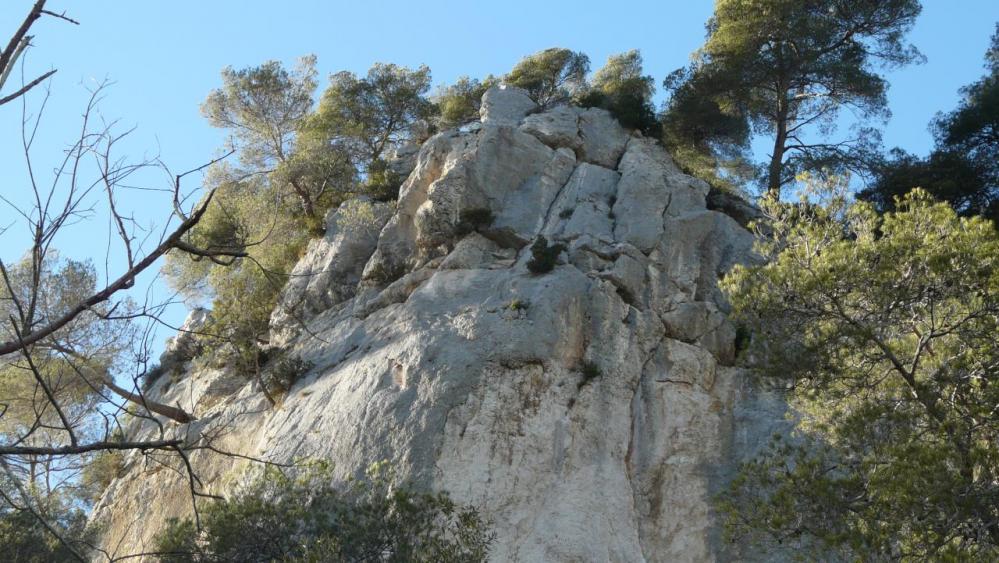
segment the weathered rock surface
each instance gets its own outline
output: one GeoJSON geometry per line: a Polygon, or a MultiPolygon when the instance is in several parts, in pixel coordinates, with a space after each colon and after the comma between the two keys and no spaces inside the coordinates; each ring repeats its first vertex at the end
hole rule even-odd
{"type": "Polygon", "coordinates": [[[167,339],[162,353],[159,360],[159,368],[163,373],[185,368],[186,364],[201,352],[201,347],[196,336],[197,331],[203,328],[208,319],[209,313],[207,309],[198,307],[192,310],[179,328],[176,336],[167,339]]]}
{"type": "Polygon", "coordinates": [[[507,85],[501,84],[490,88],[484,93],[480,107],[480,117],[483,124],[487,123],[495,125],[516,125],[528,114],[536,110],[538,106],[523,89],[507,85]]]}
{"type": "MultiPolygon", "coordinates": [[[[325,220],[325,232],[323,237],[311,241],[304,256],[293,268],[279,304],[273,315],[275,325],[279,327],[293,327],[300,321],[326,310],[354,296],[358,286],[364,265],[374,250],[381,230],[392,214],[392,207],[386,203],[372,201],[366,198],[358,198],[346,202],[336,209],[330,211],[325,220]]],[[[285,335],[278,334],[279,339],[285,335]]]]}
{"type": "MultiPolygon", "coordinates": [[[[735,361],[735,334],[716,284],[720,274],[750,257],[752,238],[733,218],[706,208],[707,185],[682,174],[659,144],[626,132],[604,111],[561,107],[540,114],[522,91],[492,87],[483,98],[481,125],[437,134],[422,146],[394,210],[365,200],[350,202],[329,215],[326,236],[311,243],[271,320],[275,340],[315,367],[301,375],[278,407],[272,409],[251,380],[224,370],[195,370],[177,382],[159,381],[150,392],[161,400],[192,410],[199,420],[167,430],[191,441],[210,437],[219,449],[282,462],[305,457],[329,459],[342,477],[356,474],[373,462],[388,458],[400,474],[422,486],[446,490],[459,502],[477,505],[495,524],[494,561],[714,561],[734,558],[721,542],[710,499],[738,461],[778,427],[782,405],[752,393],[735,361]],[[535,276],[526,269],[531,243],[539,234],[568,248],[552,272],[535,276]],[[599,371],[596,378],[584,379],[583,366],[599,371]]],[[[165,519],[190,513],[188,482],[176,461],[132,454],[126,474],[111,484],[95,514],[109,526],[102,545],[119,555],[143,550],[165,519]]],[[[189,457],[211,493],[230,492],[250,464],[201,449],[189,457]]],[[[149,425],[132,429],[138,435],[155,431],[149,425]]]]}

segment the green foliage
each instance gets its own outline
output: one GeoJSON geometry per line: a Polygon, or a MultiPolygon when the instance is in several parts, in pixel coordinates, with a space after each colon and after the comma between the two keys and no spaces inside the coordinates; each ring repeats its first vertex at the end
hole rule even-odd
{"type": "Polygon", "coordinates": [[[655,90],[653,77],[642,75],[642,57],[636,49],[622,54],[610,56],[606,64],[594,74],[590,88],[577,98],[577,102],[584,107],[599,107],[609,110],[623,126],[641,131],[646,134],[654,135],[658,134],[658,120],[651,100],[655,90]]]}
{"type": "Polygon", "coordinates": [[[12,481],[13,475],[6,470],[0,474],[0,488],[4,493],[0,498],[0,552],[4,561],[35,563],[58,563],[78,560],[78,556],[93,555],[88,547],[94,540],[94,530],[86,530],[87,515],[69,489],[51,493],[31,484],[19,484],[12,481]],[[44,518],[45,524],[38,518],[44,518]]]}
{"type": "Polygon", "coordinates": [[[204,342],[203,353],[215,355],[217,361],[232,362],[241,370],[252,371],[259,344],[266,342],[270,315],[288,275],[303,251],[309,236],[294,195],[258,174],[243,180],[229,180],[236,173],[220,166],[207,181],[219,183],[213,203],[187,239],[190,244],[202,248],[246,251],[247,257],[220,264],[201,257],[173,251],[168,256],[163,268],[172,286],[194,298],[208,296],[212,298],[212,309],[203,332],[211,336],[198,336],[204,342]]]}
{"type": "Polygon", "coordinates": [[[992,560],[999,556],[999,413],[999,388],[993,383],[999,352],[999,233],[981,217],[961,218],[948,205],[934,202],[924,190],[914,190],[882,217],[867,203],[847,203],[843,181],[838,191],[791,206],[767,202],[772,237],[761,239],[758,249],[767,261],[757,266],[737,266],[723,282],[739,321],[754,331],[746,357],[759,374],[786,390],[798,416],[793,440],[776,443],[756,462],[745,465],[723,499],[734,541],[796,538],[852,560],[992,560]]]}
{"type": "Polygon", "coordinates": [[[549,48],[524,58],[504,78],[504,83],[525,89],[534,101],[544,108],[569,101],[573,96],[584,91],[586,86],[586,76],[589,70],[589,59],[585,54],[560,48],[549,48]]]}
{"type": "MultiPolygon", "coordinates": [[[[19,354],[6,357],[0,367],[0,443],[41,446],[64,443],[66,434],[62,418],[47,400],[47,391],[58,402],[66,421],[81,441],[102,435],[104,418],[97,410],[102,401],[103,383],[120,372],[124,377],[125,355],[134,333],[127,321],[103,321],[98,316],[109,312],[109,305],[102,304],[75,318],[52,337],[42,340],[31,348],[32,361],[31,365],[19,354]]],[[[0,338],[6,341],[18,338],[11,327],[10,318],[18,319],[19,326],[42,326],[65,315],[97,290],[97,275],[92,263],[60,259],[53,254],[38,261],[29,258],[13,264],[4,264],[7,283],[0,280],[0,311],[8,321],[0,330],[0,338]]],[[[7,463],[22,467],[26,480],[33,482],[65,468],[75,460],[38,458],[25,460],[10,456],[7,463]]],[[[121,310],[127,310],[129,304],[121,304],[121,310]]]]}
{"type": "Polygon", "coordinates": [[[370,272],[365,272],[368,279],[374,282],[386,285],[398,279],[404,275],[405,271],[401,266],[392,266],[388,267],[383,263],[379,263],[374,266],[370,272]]]}
{"type": "Polygon", "coordinates": [[[294,71],[288,73],[277,61],[238,71],[228,68],[222,72],[223,86],[210,94],[201,109],[212,125],[226,129],[232,136],[239,160],[239,165],[221,164],[210,169],[204,184],[215,191],[211,206],[184,242],[206,253],[222,255],[218,260],[174,250],[168,254],[164,270],[171,285],[193,299],[212,299],[212,312],[206,325],[203,352],[216,354],[216,360],[234,362],[240,370],[249,370],[255,365],[258,344],[266,341],[269,317],[288,275],[312,234],[321,232],[324,212],[353,190],[356,173],[349,158],[341,148],[299,134],[305,120],[310,114],[315,86],[314,57],[305,57],[294,71]]]}
{"type": "Polygon", "coordinates": [[[355,193],[366,192],[381,200],[395,199],[403,179],[392,171],[382,156],[385,151],[406,139],[416,121],[432,116],[434,106],[422,96],[431,82],[427,67],[414,71],[393,65],[376,64],[363,79],[346,72],[334,75],[317,111],[310,113],[314,79],[314,58],[306,58],[294,72],[287,72],[274,62],[241,71],[224,70],[222,88],[212,92],[202,109],[212,124],[231,131],[239,153],[239,165],[218,165],[211,170],[205,184],[215,190],[212,206],[184,241],[199,250],[232,257],[214,261],[195,254],[171,252],[164,267],[171,285],[194,299],[212,299],[212,312],[204,332],[211,334],[203,350],[250,373],[257,369],[259,346],[267,341],[269,317],[289,273],[303,251],[309,237],[323,233],[325,213],[355,193]]]}
{"type": "MultiPolygon", "coordinates": [[[[751,123],[757,133],[772,135],[774,151],[764,173],[769,196],[779,196],[780,190],[801,172],[823,168],[854,169],[863,164],[878,141],[876,130],[866,128],[853,135],[859,142],[822,143],[803,140],[806,129],[824,136],[834,131],[838,111],[845,106],[866,119],[885,115],[887,82],[872,69],[875,62],[892,68],[919,59],[919,53],[903,41],[905,32],[912,26],[920,10],[919,0],[718,0],[708,27],[708,40],[696,54],[689,72],[693,92],[703,100],[683,96],[675,108],[688,108],[707,115],[710,123],[736,132],[740,128],[726,122],[726,116],[751,123]]],[[[690,126],[677,127],[680,133],[690,126]]],[[[697,146],[696,137],[690,144],[697,146]]]]}
{"type": "Polygon", "coordinates": [[[275,358],[269,361],[263,370],[262,381],[267,387],[269,393],[286,393],[296,381],[306,374],[314,367],[313,363],[302,359],[297,356],[281,353],[275,358]]]}
{"type": "Polygon", "coordinates": [[[148,392],[151,387],[163,376],[168,374],[169,370],[157,363],[150,366],[142,376],[141,389],[144,392],[148,392]]]}
{"type": "Polygon", "coordinates": [[[981,169],[993,191],[992,198],[999,198],[995,192],[999,187],[999,23],[996,30],[991,39],[990,47],[985,56],[987,73],[984,77],[961,90],[961,102],[957,109],[939,117],[934,125],[938,146],[962,154],[981,169]]]}
{"type": "MultiPolygon", "coordinates": [[[[124,468],[125,454],[122,450],[105,450],[98,453],[89,458],[83,468],[80,478],[80,483],[82,495],[90,504],[95,504],[113,480],[121,475],[124,468]]],[[[115,440],[121,440],[120,432],[115,438],[115,440]]]]}
{"type": "Polygon", "coordinates": [[[881,210],[892,210],[895,197],[903,195],[915,187],[921,187],[937,198],[949,203],[962,214],[978,214],[991,219],[995,222],[999,221],[999,59],[999,29],[997,29],[986,57],[987,76],[962,89],[962,101],[955,111],[938,116],[933,125],[937,146],[927,158],[921,159],[896,149],[891,158],[881,165],[875,182],[861,193],[860,197],[873,203],[881,210]]]}
{"type": "Polygon", "coordinates": [[[379,158],[371,163],[368,168],[366,180],[362,189],[369,196],[378,201],[393,201],[398,199],[399,190],[405,178],[396,173],[389,167],[387,162],[383,159],[379,158]]]}
{"type": "Polygon", "coordinates": [[[155,538],[160,560],[171,563],[240,561],[249,563],[275,561],[308,562],[413,561],[468,562],[485,561],[492,537],[475,509],[455,505],[446,495],[419,493],[408,488],[395,486],[383,463],[369,469],[367,478],[335,487],[328,467],[317,465],[296,478],[288,477],[272,468],[236,497],[207,506],[202,516],[202,529],[198,532],[190,519],[173,522],[155,538]]]}
{"type": "Polygon", "coordinates": [[[300,221],[310,235],[321,235],[325,227],[323,220],[327,211],[338,206],[358,189],[358,173],[350,154],[344,147],[330,143],[325,139],[318,137],[303,127],[296,136],[294,149],[288,157],[277,164],[269,176],[269,182],[283,191],[294,193],[302,203],[302,209],[300,221]]]}
{"type": "Polygon", "coordinates": [[[513,299],[507,306],[507,308],[513,311],[527,311],[530,307],[530,302],[527,300],[517,299],[513,299]]]}
{"type": "Polygon", "coordinates": [[[294,134],[300,122],[311,110],[313,93],[315,89],[315,56],[301,58],[295,70],[288,72],[276,61],[269,61],[259,66],[238,70],[227,67],[222,72],[223,86],[211,92],[202,105],[202,112],[212,126],[229,130],[239,143],[241,160],[249,168],[264,169],[285,158],[293,141],[294,134]]]}
{"type": "Polygon", "coordinates": [[[453,85],[441,88],[437,98],[437,103],[440,113],[440,122],[442,127],[454,127],[478,119],[481,99],[487,89],[498,83],[500,80],[490,75],[481,81],[464,76],[459,78],[453,85]]]}
{"type": "Polygon", "coordinates": [[[49,507],[45,513],[48,522],[70,543],[68,547],[51,534],[35,515],[27,510],[18,510],[4,503],[0,505],[0,551],[5,561],[21,563],[54,563],[77,560],[75,553],[87,553],[85,540],[93,540],[83,532],[87,517],[82,510],[71,508],[59,508],[49,507]]]}
{"type": "Polygon", "coordinates": [[[565,250],[565,245],[558,243],[549,245],[547,239],[543,236],[539,236],[532,245],[531,250],[532,256],[527,265],[528,270],[535,274],[542,274],[552,271],[556,265],[558,256],[565,250]]]}
{"type": "Polygon", "coordinates": [[[694,73],[689,69],[678,69],[664,81],[664,86],[670,94],[661,121],[662,141],[678,165],[687,173],[705,181],[715,188],[728,193],[740,193],[740,187],[753,180],[755,170],[750,160],[749,146],[751,135],[750,123],[736,108],[713,96],[713,92],[721,89],[716,78],[710,75],[710,69],[694,73]]]}
{"type": "Polygon", "coordinates": [[[424,65],[415,70],[391,64],[376,63],[363,78],[346,71],[330,76],[330,84],[323,93],[318,110],[306,123],[303,131],[323,139],[328,143],[345,147],[365,172],[384,156],[389,148],[400,143],[408,137],[416,123],[433,117],[437,108],[423,96],[429,89],[431,81],[430,69],[424,65]]]}
{"type": "Polygon", "coordinates": [[[995,221],[999,219],[999,184],[990,187],[986,174],[965,154],[936,150],[928,158],[920,158],[895,148],[890,158],[880,166],[875,182],[858,193],[859,198],[872,203],[881,212],[894,210],[896,199],[903,196],[916,187],[922,188],[934,197],[950,204],[962,215],[979,214],[995,221]]]}

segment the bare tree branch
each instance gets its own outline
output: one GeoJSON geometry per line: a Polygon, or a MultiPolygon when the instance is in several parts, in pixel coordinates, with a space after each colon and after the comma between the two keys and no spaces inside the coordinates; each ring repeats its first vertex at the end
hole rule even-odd
{"type": "Polygon", "coordinates": [[[49,447],[23,446],[0,446],[0,455],[44,455],[53,456],[74,455],[98,451],[119,450],[141,450],[160,449],[167,450],[174,449],[183,444],[183,440],[179,439],[143,441],[125,441],[121,442],[105,441],[71,446],[49,447]]]}

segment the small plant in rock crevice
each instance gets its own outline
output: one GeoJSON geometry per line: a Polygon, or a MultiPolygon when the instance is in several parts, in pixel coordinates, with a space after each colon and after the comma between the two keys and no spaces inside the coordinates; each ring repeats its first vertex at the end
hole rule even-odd
{"type": "Polygon", "coordinates": [[[602,371],[597,364],[591,361],[584,361],[581,366],[580,370],[582,377],[576,388],[581,389],[602,375],[602,371]]]}
{"type": "Polygon", "coordinates": [[[286,393],[294,383],[314,367],[313,363],[296,356],[281,352],[277,357],[268,362],[261,374],[261,383],[266,387],[266,391],[270,394],[281,393],[286,393]]]}
{"type": "Polygon", "coordinates": [[[454,230],[458,236],[464,236],[474,231],[478,231],[491,225],[495,218],[493,212],[487,208],[470,208],[460,212],[459,216],[459,220],[454,230]]]}
{"type": "Polygon", "coordinates": [[[509,310],[516,311],[524,311],[528,310],[530,306],[530,302],[528,300],[524,300],[517,298],[511,300],[507,307],[509,310]]]}
{"type": "Polygon", "coordinates": [[[547,239],[543,236],[538,236],[531,248],[532,258],[528,261],[527,266],[528,270],[535,274],[541,274],[549,272],[554,269],[559,254],[566,249],[565,245],[561,243],[557,243],[549,245],[547,239]]]}
{"type": "Polygon", "coordinates": [[[387,285],[401,278],[405,273],[404,268],[395,265],[391,266],[381,263],[376,263],[370,272],[365,272],[365,279],[379,285],[387,285]]]}

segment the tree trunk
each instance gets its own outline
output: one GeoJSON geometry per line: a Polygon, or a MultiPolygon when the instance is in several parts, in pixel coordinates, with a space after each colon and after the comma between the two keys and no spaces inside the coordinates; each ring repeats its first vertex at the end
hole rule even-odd
{"type": "Polygon", "coordinates": [[[308,191],[303,187],[297,178],[292,178],[290,182],[294,190],[299,197],[301,201],[304,211],[308,218],[313,219],[317,218],[314,206],[308,191]]]}
{"type": "Polygon", "coordinates": [[[109,374],[87,367],[89,359],[71,348],[52,342],[45,344],[50,348],[80,361],[81,366],[73,366],[76,373],[81,376],[88,385],[94,385],[94,380],[98,380],[114,393],[131,402],[145,407],[150,411],[180,423],[187,423],[196,419],[180,408],[166,405],[153,401],[146,397],[132,393],[114,383],[113,379],[109,374]],[[80,369],[87,369],[94,379],[84,376],[80,369]]]}
{"type": "Polygon", "coordinates": [[[102,377],[103,383],[111,390],[123,398],[138,405],[143,406],[153,413],[159,414],[180,423],[187,423],[195,420],[194,417],[179,408],[161,404],[139,395],[134,394],[118,386],[112,381],[110,377],[102,377]]]}
{"type": "Polygon", "coordinates": [[[767,186],[765,197],[774,201],[779,201],[782,184],[783,161],[783,157],[786,151],[785,146],[787,139],[787,125],[788,118],[787,111],[787,103],[783,100],[779,101],[778,116],[775,126],[776,132],[773,151],[768,169],[767,186]]]}

